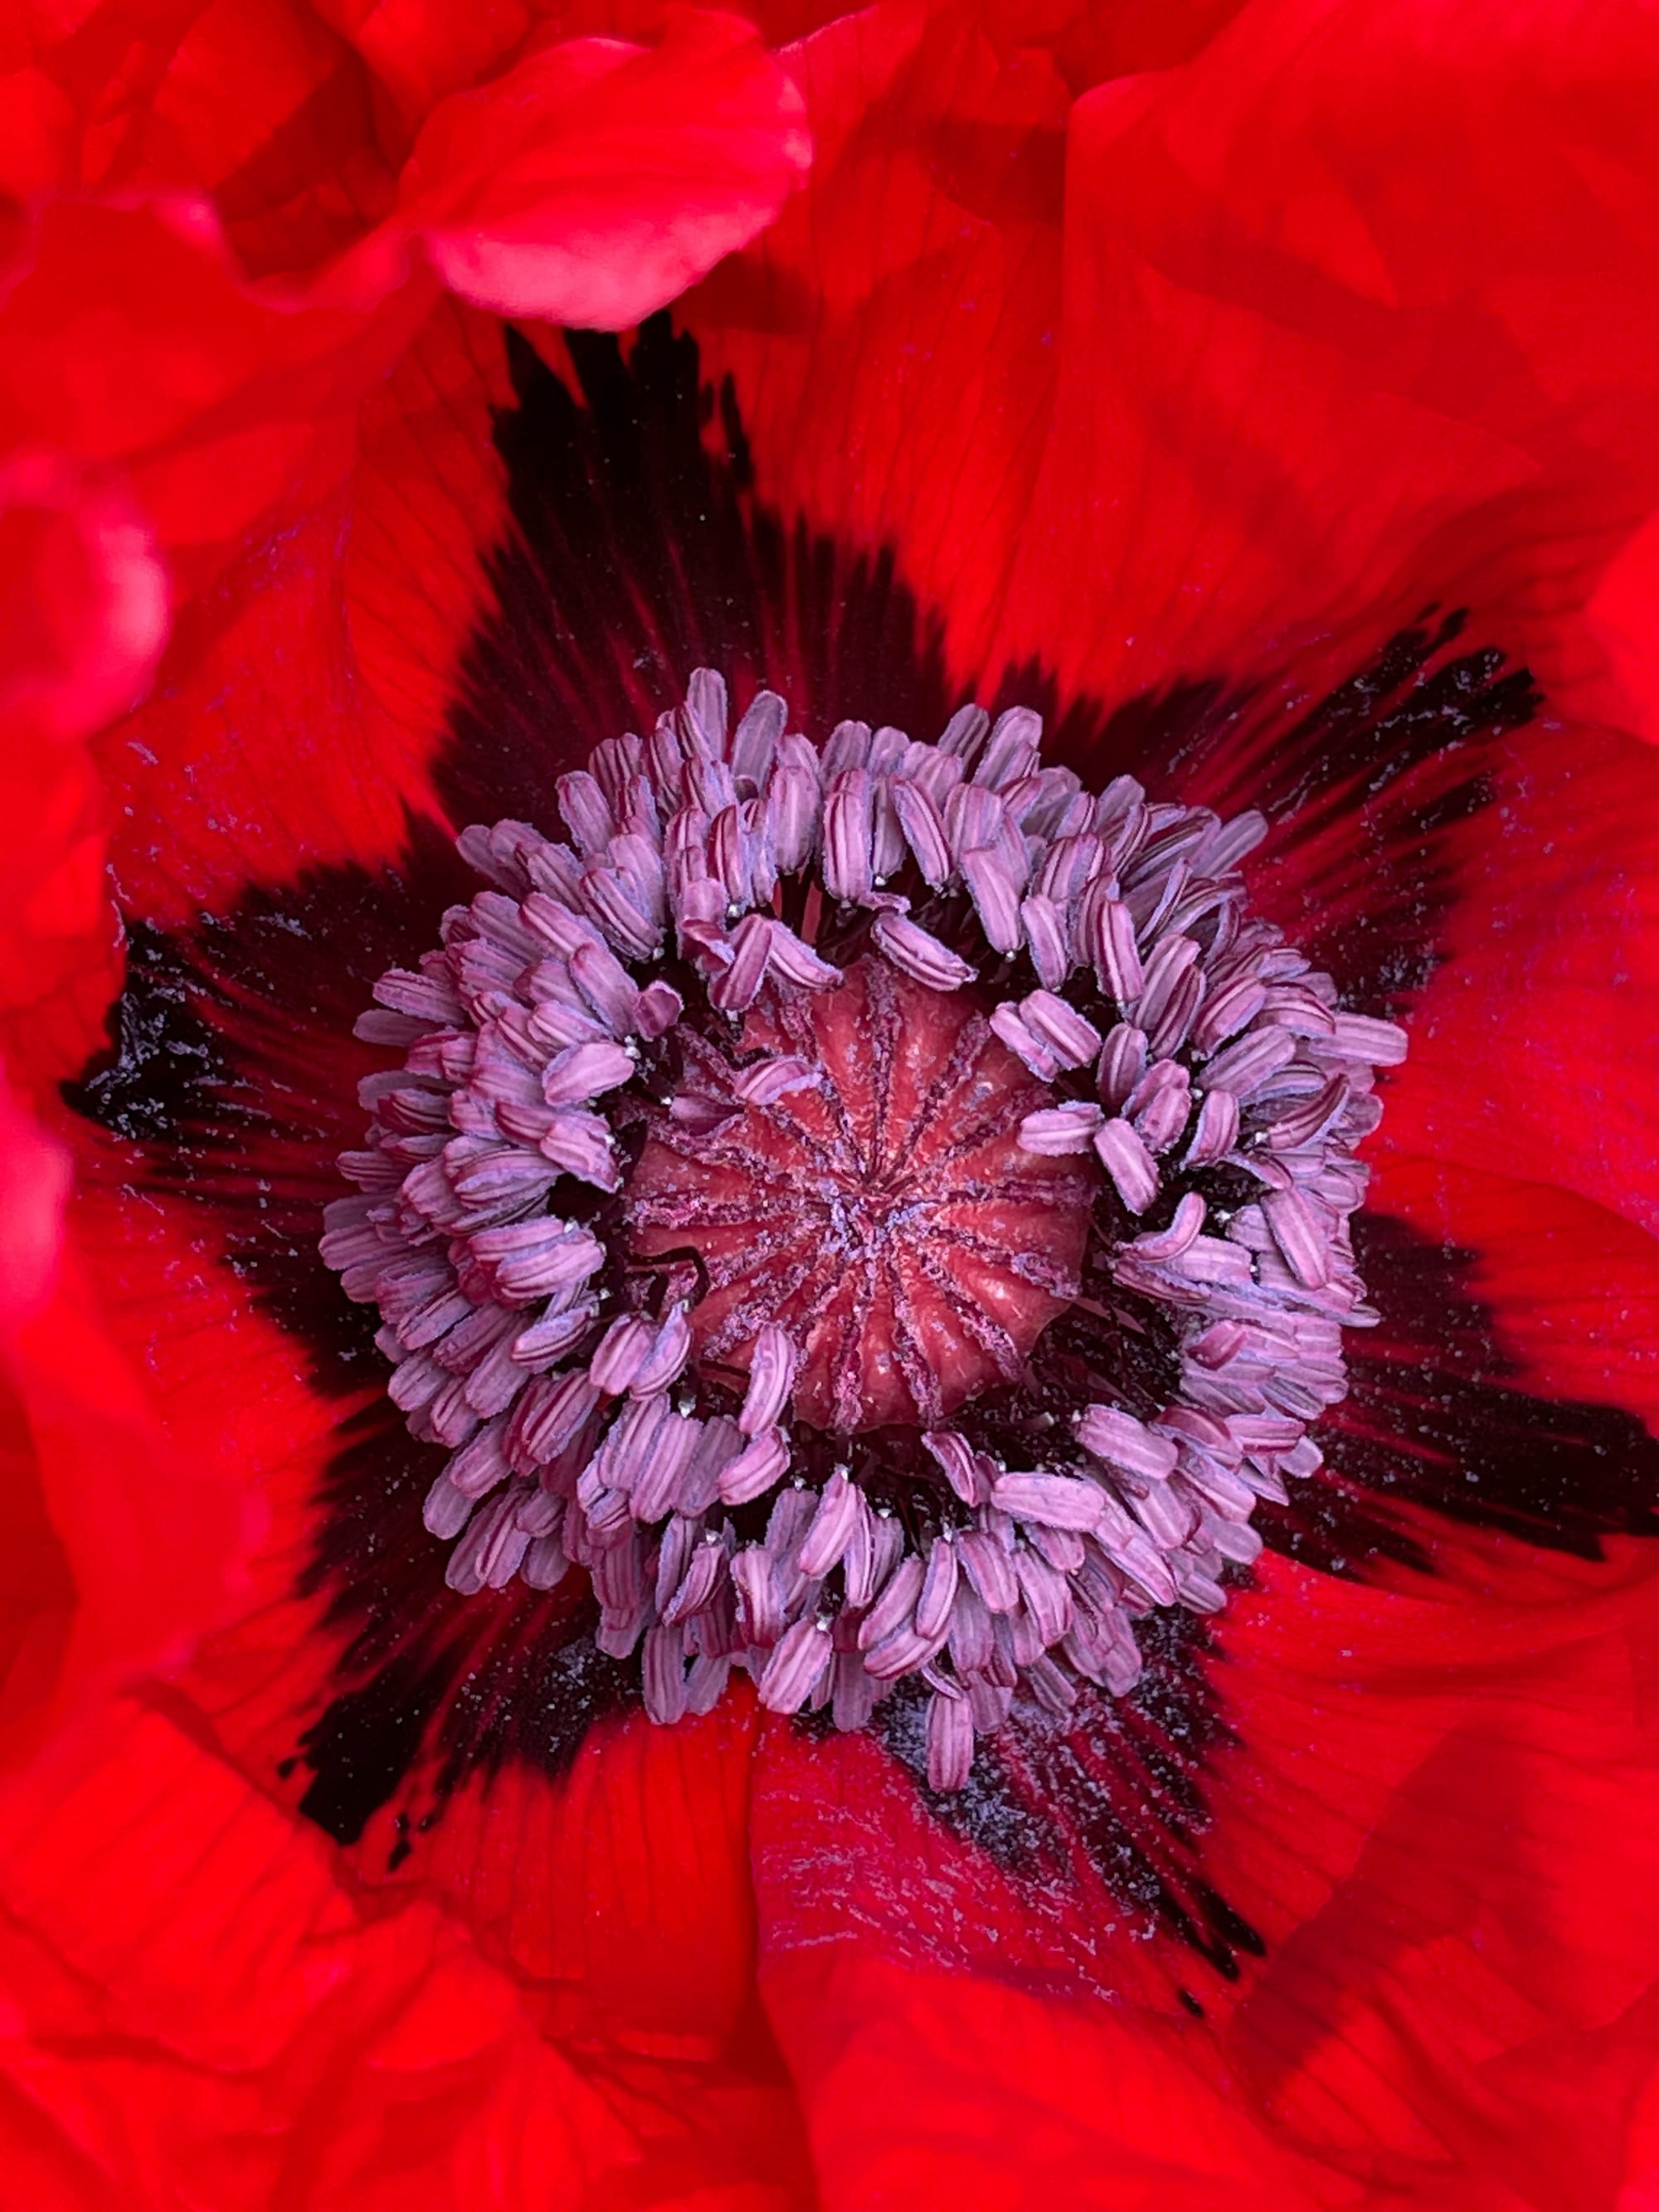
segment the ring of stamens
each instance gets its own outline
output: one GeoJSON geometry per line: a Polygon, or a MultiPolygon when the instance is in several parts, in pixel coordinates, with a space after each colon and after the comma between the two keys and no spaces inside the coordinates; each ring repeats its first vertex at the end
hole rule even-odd
{"type": "Polygon", "coordinates": [[[1341,1329],[1369,1322],[1347,1231],[1366,1182],[1354,1150],[1378,1118],[1373,1073],[1404,1054],[1399,1030],[1340,1010],[1333,985],[1245,906],[1238,865],[1266,830],[1261,818],[1151,802],[1128,777],[1097,796],[1038,759],[1039,719],[963,709],[934,745],[843,722],[821,750],[787,729],[782,701],[762,692],[732,730],[722,682],[703,671],[648,738],[620,737],[557,785],[568,843],[512,821],[464,832],[459,847],[489,886],[445,917],[441,947],[383,979],[358,1033],[404,1057],[363,1085],[368,1138],[341,1163],[359,1193],[330,1206],[322,1250],[350,1295],[378,1307],[392,1396],[416,1436],[449,1452],[424,1508],[457,1591],[591,1576],[604,1650],[641,1654],[644,1703],[660,1722],[709,1708],[737,1666],[776,1711],[822,1706],[851,1729],[906,1677],[926,1686],[929,1780],[954,1789],[1020,1693],[1063,1713],[1084,1680],[1121,1694],[1139,1675],[1136,1622],[1160,1605],[1218,1610],[1226,1573],[1256,1557],[1253,1507],[1320,1464],[1308,1426],[1346,1390],[1341,1329]],[[836,1128],[826,1038],[857,1001],[894,1049],[933,1026],[997,1098],[966,1194],[931,1166],[927,1115],[863,1147],[836,1128]],[[817,1181],[787,1174],[793,1144],[817,1181]]]}

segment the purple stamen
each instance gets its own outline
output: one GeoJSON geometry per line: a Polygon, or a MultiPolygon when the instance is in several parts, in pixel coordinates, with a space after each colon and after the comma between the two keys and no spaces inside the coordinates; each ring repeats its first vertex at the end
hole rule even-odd
{"type": "Polygon", "coordinates": [[[1096,798],[1040,760],[1037,717],[962,708],[933,745],[848,720],[818,749],[762,692],[732,731],[725,683],[704,670],[648,736],[611,739],[549,794],[571,842],[511,821],[465,831],[459,847],[488,886],[445,918],[441,946],[381,979],[357,1034],[404,1057],[362,1086],[369,1136],[341,1163],[359,1194],[329,1206],[321,1249],[349,1296],[377,1306],[393,1403],[447,1458],[422,1509],[458,1592],[591,1578],[603,1651],[638,1656],[646,1710],[665,1724],[711,1708],[737,1665],[777,1713],[825,1705],[838,1728],[858,1728],[903,1677],[924,1694],[929,1785],[961,1788],[979,1735],[1003,1727],[1022,1698],[1061,1716],[1085,1680],[1121,1696],[1139,1675],[1135,1621],[1158,1605],[1214,1611],[1261,1548],[1251,1515],[1320,1466],[1308,1426],[1346,1390],[1343,1330],[1369,1322],[1348,1234],[1366,1179],[1354,1152],[1379,1117],[1373,1077],[1406,1050],[1396,1026],[1341,1009],[1332,983],[1247,908],[1237,868],[1267,825],[1147,799],[1127,776],[1096,798]],[[1162,1317],[1175,1377],[1162,1404],[1119,1371],[1115,1300],[1162,1317]],[[1049,1363],[1045,1330],[1069,1304],[1068,1366],[1049,1363]]]}

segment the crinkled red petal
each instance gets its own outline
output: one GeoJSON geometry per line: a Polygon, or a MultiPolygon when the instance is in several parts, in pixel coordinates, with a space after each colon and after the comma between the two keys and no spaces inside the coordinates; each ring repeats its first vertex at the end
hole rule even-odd
{"type": "Polygon", "coordinates": [[[160,1704],[113,1705],[6,1788],[0,1875],[7,1984],[20,2009],[1,2057],[13,2094],[0,2103],[0,2156],[32,2205],[161,2204],[186,2174],[199,2203],[218,2206],[270,2201],[297,2186],[310,2202],[469,2212],[544,2201],[574,2205],[706,2203],[724,2212],[787,2212],[806,2200],[787,2096],[749,2086],[709,2050],[604,2046],[563,2029],[554,1991],[508,1972],[459,1920],[422,1895],[367,1899],[342,1885],[330,1852],[216,1757],[197,1718],[160,1704]]]}

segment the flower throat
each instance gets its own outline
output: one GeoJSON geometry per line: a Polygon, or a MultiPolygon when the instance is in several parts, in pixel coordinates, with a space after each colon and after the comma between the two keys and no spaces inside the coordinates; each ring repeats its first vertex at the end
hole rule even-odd
{"type": "Polygon", "coordinates": [[[459,848],[484,883],[416,969],[387,974],[358,1033],[404,1057],[362,1086],[368,1137],[341,1163],[359,1193],[329,1207],[323,1255],[380,1314],[392,1394],[416,1436],[448,1450],[424,1510],[456,1591],[590,1577],[606,1653],[640,1656],[643,1701],[659,1722],[709,1709],[738,1668],[775,1711],[822,1708],[850,1729],[906,1677],[925,1687],[929,1782],[952,1790],[1020,1698],[1064,1713],[1085,1680],[1121,1695],[1140,1674],[1137,1624],[1161,1606],[1213,1612],[1261,1547],[1250,1516],[1321,1463],[1308,1426],[1346,1391],[1341,1330],[1369,1322],[1347,1231],[1366,1182],[1354,1149],[1379,1118],[1372,1074],[1404,1054],[1398,1029],[1340,1009],[1334,985],[1247,907],[1239,864],[1267,831],[1262,817],[1154,803],[1127,776],[1097,795],[1039,758],[1040,719],[964,708],[933,744],[848,720],[817,748],[763,691],[732,728],[723,681],[705,670],[648,738],[619,736],[556,787],[566,842],[516,821],[467,830],[459,848]]]}

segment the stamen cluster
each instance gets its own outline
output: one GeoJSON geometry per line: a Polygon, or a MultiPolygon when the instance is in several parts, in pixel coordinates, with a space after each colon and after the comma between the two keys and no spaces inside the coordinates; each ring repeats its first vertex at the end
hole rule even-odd
{"type": "Polygon", "coordinates": [[[1068,771],[1039,765],[1040,718],[963,708],[933,744],[845,721],[822,748],[787,731],[784,702],[763,691],[732,730],[721,679],[699,671],[682,708],[557,781],[566,842],[517,821],[465,831],[459,849],[489,886],[445,916],[440,948],[382,979],[358,1034],[404,1054],[362,1087],[371,1129],[341,1164],[360,1193],[330,1206],[322,1250],[350,1296],[378,1307],[392,1396],[416,1436],[449,1452],[424,1507],[456,1590],[557,1584],[574,1565],[591,1577],[605,1651],[641,1654],[644,1703],[660,1722],[710,1707],[738,1666],[775,1711],[820,1707],[852,1729],[902,1679],[925,1685],[929,1780],[951,1790],[1021,1693],[1063,1713],[1085,1680],[1121,1695],[1140,1673],[1135,1622],[1160,1605],[1218,1610],[1227,1572],[1255,1559],[1255,1504],[1320,1464],[1308,1426],[1346,1390],[1341,1328],[1369,1322],[1347,1231],[1367,1178],[1353,1152],[1379,1117],[1372,1074],[1404,1055],[1397,1028],[1341,1011],[1333,983],[1246,908],[1238,865],[1266,831],[1262,818],[1152,802],[1128,776],[1091,795],[1068,771]],[[733,1325],[692,1231],[678,1251],[639,1231],[651,1208],[629,1187],[647,1145],[714,1164],[744,1157],[738,1125],[769,1115],[799,1132],[830,1083],[812,1050],[811,1004],[856,969],[884,1005],[911,990],[963,998],[964,1030],[995,1036],[1033,1079],[1010,1129],[1038,1188],[1072,1190],[1089,1209],[1082,1264],[1021,1259],[1061,1310],[1028,1349],[975,1324],[972,1273],[916,1260],[996,1368],[984,1389],[947,1413],[920,1365],[908,1369],[915,1419],[877,1419],[853,1386],[809,1389],[808,1331],[827,1300],[733,1325]]]}

